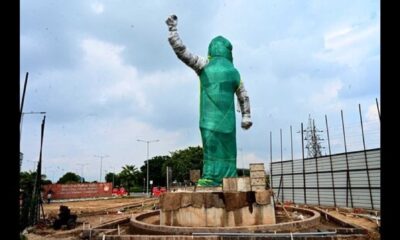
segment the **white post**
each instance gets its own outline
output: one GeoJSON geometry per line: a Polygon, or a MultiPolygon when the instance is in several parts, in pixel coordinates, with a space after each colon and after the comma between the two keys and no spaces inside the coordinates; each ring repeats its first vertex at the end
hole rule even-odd
{"type": "Polygon", "coordinates": [[[166,169],[166,173],[167,179],[166,178],[167,182],[167,191],[169,191],[169,175],[168,177],[169,173],[169,168],[167,165],[166,169]]]}

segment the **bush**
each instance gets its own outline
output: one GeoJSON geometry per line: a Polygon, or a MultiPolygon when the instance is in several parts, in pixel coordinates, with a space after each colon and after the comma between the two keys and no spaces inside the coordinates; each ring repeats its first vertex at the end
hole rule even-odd
{"type": "Polygon", "coordinates": [[[139,186],[134,186],[130,188],[129,190],[130,194],[132,192],[143,192],[143,187],[139,186]]]}

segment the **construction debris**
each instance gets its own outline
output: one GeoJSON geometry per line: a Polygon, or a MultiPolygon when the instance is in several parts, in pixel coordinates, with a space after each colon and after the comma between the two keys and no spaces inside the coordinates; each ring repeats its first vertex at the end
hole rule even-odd
{"type": "Polygon", "coordinates": [[[293,220],[297,221],[298,220],[304,220],[304,216],[296,211],[294,211],[293,213],[292,211],[292,216],[293,220]]]}
{"type": "Polygon", "coordinates": [[[59,210],[58,219],[55,220],[53,224],[53,228],[56,230],[60,229],[64,226],[66,226],[67,229],[71,229],[75,227],[76,225],[77,215],[73,214],[70,214],[70,209],[66,206],[61,205],[59,210]]]}

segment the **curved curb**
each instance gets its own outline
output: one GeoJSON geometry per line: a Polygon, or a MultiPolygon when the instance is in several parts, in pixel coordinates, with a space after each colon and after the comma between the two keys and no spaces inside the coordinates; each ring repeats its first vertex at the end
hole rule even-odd
{"type": "MultiPolygon", "coordinates": [[[[154,211],[142,214],[135,217],[131,219],[130,223],[132,227],[139,229],[148,233],[157,234],[178,234],[207,233],[230,233],[235,232],[250,233],[282,231],[298,230],[310,228],[315,226],[319,224],[320,220],[320,213],[314,210],[301,208],[291,207],[287,207],[285,208],[294,210],[312,215],[312,216],[303,220],[282,223],[276,224],[254,225],[247,226],[229,227],[182,227],[176,226],[156,225],[143,222],[143,219],[159,215],[159,210],[154,211]]],[[[278,209],[281,207],[277,207],[278,209]]]]}

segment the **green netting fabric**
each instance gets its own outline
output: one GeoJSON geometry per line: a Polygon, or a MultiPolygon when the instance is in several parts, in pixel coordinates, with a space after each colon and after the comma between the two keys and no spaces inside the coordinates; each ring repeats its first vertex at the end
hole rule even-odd
{"type": "Polygon", "coordinates": [[[212,40],[209,46],[209,62],[200,73],[201,92],[200,95],[200,127],[204,152],[203,171],[202,179],[197,183],[201,186],[217,186],[221,184],[224,177],[233,177],[237,176],[236,169],[236,128],[234,102],[234,94],[240,83],[240,74],[234,67],[232,61],[232,46],[230,42],[222,36],[218,36],[212,40]]]}

